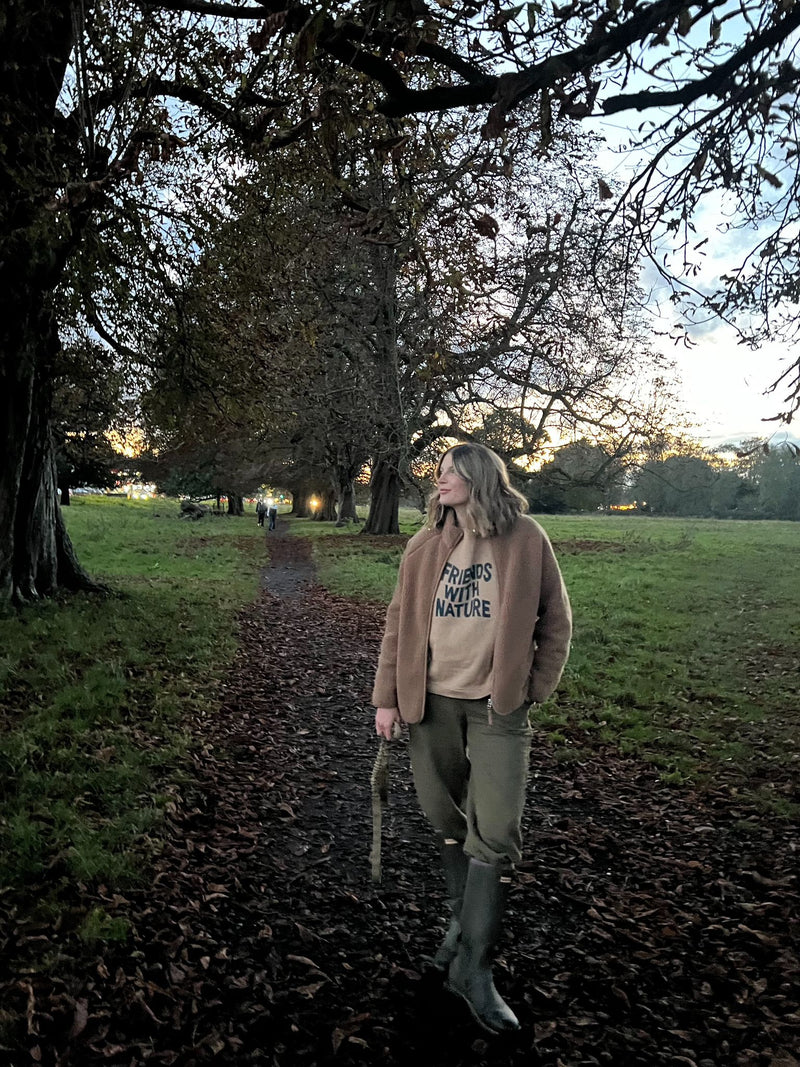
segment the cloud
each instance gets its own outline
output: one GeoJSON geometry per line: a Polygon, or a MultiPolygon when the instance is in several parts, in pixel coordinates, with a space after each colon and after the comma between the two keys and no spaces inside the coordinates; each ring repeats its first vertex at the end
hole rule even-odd
{"type": "MultiPolygon", "coordinates": [[[[687,411],[694,414],[698,436],[720,442],[787,432],[785,425],[769,421],[781,407],[779,395],[766,392],[779,376],[787,360],[797,358],[780,342],[764,343],[756,352],[740,342],[735,330],[711,312],[692,312],[688,306],[672,301],[673,289],[652,261],[642,261],[641,282],[648,296],[653,328],[658,334],[655,346],[676,362],[681,381],[680,392],[687,411]],[[685,332],[693,343],[688,346],[673,341],[685,332]]],[[[767,232],[767,227],[740,226],[735,195],[722,189],[705,194],[694,215],[685,254],[673,237],[661,239],[660,256],[667,255],[668,264],[679,283],[684,278],[688,286],[708,295],[721,287],[721,277],[738,269],[767,232]],[[683,254],[690,261],[684,269],[683,254]]],[[[626,184],[646,159],[646,150],[627,147],[636,135],[618,116],[615,120],[595,119],[589,125],[607,141],[597,154],[597,163],[605,173],[626,184]]],[[[739,325],[745,329],[752,322],[742,315],[739,325]]]]}

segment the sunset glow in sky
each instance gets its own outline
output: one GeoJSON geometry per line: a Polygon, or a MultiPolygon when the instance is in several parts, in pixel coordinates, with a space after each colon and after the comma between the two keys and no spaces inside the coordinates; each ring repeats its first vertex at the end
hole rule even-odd
{"type": "MultiPolygon", "coordinates": [[[[796,442],[800,437],[800,428],[769,420],[785,407],[786,388],[764,395],[788,363],[797,357],[788,346],[773,342],[754,352],[739,342],[734,329],[719,320],[693,325],[669,299],[669,288],[652,265],[643,265],[642,284],[650,296],[654,331],[670,334],[672,326],[684,327],[694,344],[673,344],[668,336],[656,338],[656,347],[676,361],[685,411],[697,425],[693,434],[709,445],[756,436],[773,438],[776,443],[787,438],[796,442]]],[[[726,219],[723,200],[712,195],[703,202],[695,220],[698,241],[709,238],[701,256],[702,274],[693,282],[711,290],[722,274],[739,265],[754,241],[754,232],[732,230],[722,233],[726,219]]],[[[604,172],[625,182],[644,156],[641,150],[625,150],[632,133],[618,118],[614,121],[594,120],[590,127],[605,138],[608,147],[600,151],[597,160],[604,172]]]]}

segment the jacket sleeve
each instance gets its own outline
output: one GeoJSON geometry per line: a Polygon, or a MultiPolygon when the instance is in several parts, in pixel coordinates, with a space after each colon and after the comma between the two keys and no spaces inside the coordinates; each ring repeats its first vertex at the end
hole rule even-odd
{"type": "Polygon", "coordinates": [[[395,590],[387,611],[384,631],[372,695],[372,704],[378,708],[394,708],[398,707],[397,692],[397,651],[400,611],[403,594],[405,574],[405,555],[401,561],[395,590]]]}
{"type": "Polygon", "coordinates": [[[572,617],[570,603],[564,582],[549,540],[545,538],[542,551],[542,578],[538,618],[534,632],[534,640],[536,647],[529,683],[528,698],[532,703],[541,703],[553,693],[559,682],[569,655],[572,627],[572,617]]]}

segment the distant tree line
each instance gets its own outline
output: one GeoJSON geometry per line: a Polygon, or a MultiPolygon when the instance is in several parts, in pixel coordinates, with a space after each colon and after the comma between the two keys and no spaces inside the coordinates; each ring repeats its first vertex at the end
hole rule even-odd
{"type": "Polygon", "coordinates": [[[559,513],[604,510],[635,503],[637,511],[653,515],[722,518],[800,520],[800,447],[788,441],[772,448],[766,440],[754,439],[735,445],[726,445],[711,453],[696,446],[656,441],[650,446],[649,455],[610,456],[603,448],[584,439],[556,450],[551,460],[525,479],[523,487],[533,511],[559,513]]]}

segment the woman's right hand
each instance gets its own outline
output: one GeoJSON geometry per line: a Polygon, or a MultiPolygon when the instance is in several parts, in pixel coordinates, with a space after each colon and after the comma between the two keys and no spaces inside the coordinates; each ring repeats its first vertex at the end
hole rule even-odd
{"type": "Polygon", "coordinates": [[[378,708],[376,712],[375,721],[376,734],[388,740],[392,740],[395,735],[395,724],[398,724],[397,728],[399,731],[400,716],[398,708],[378,708]]]}

